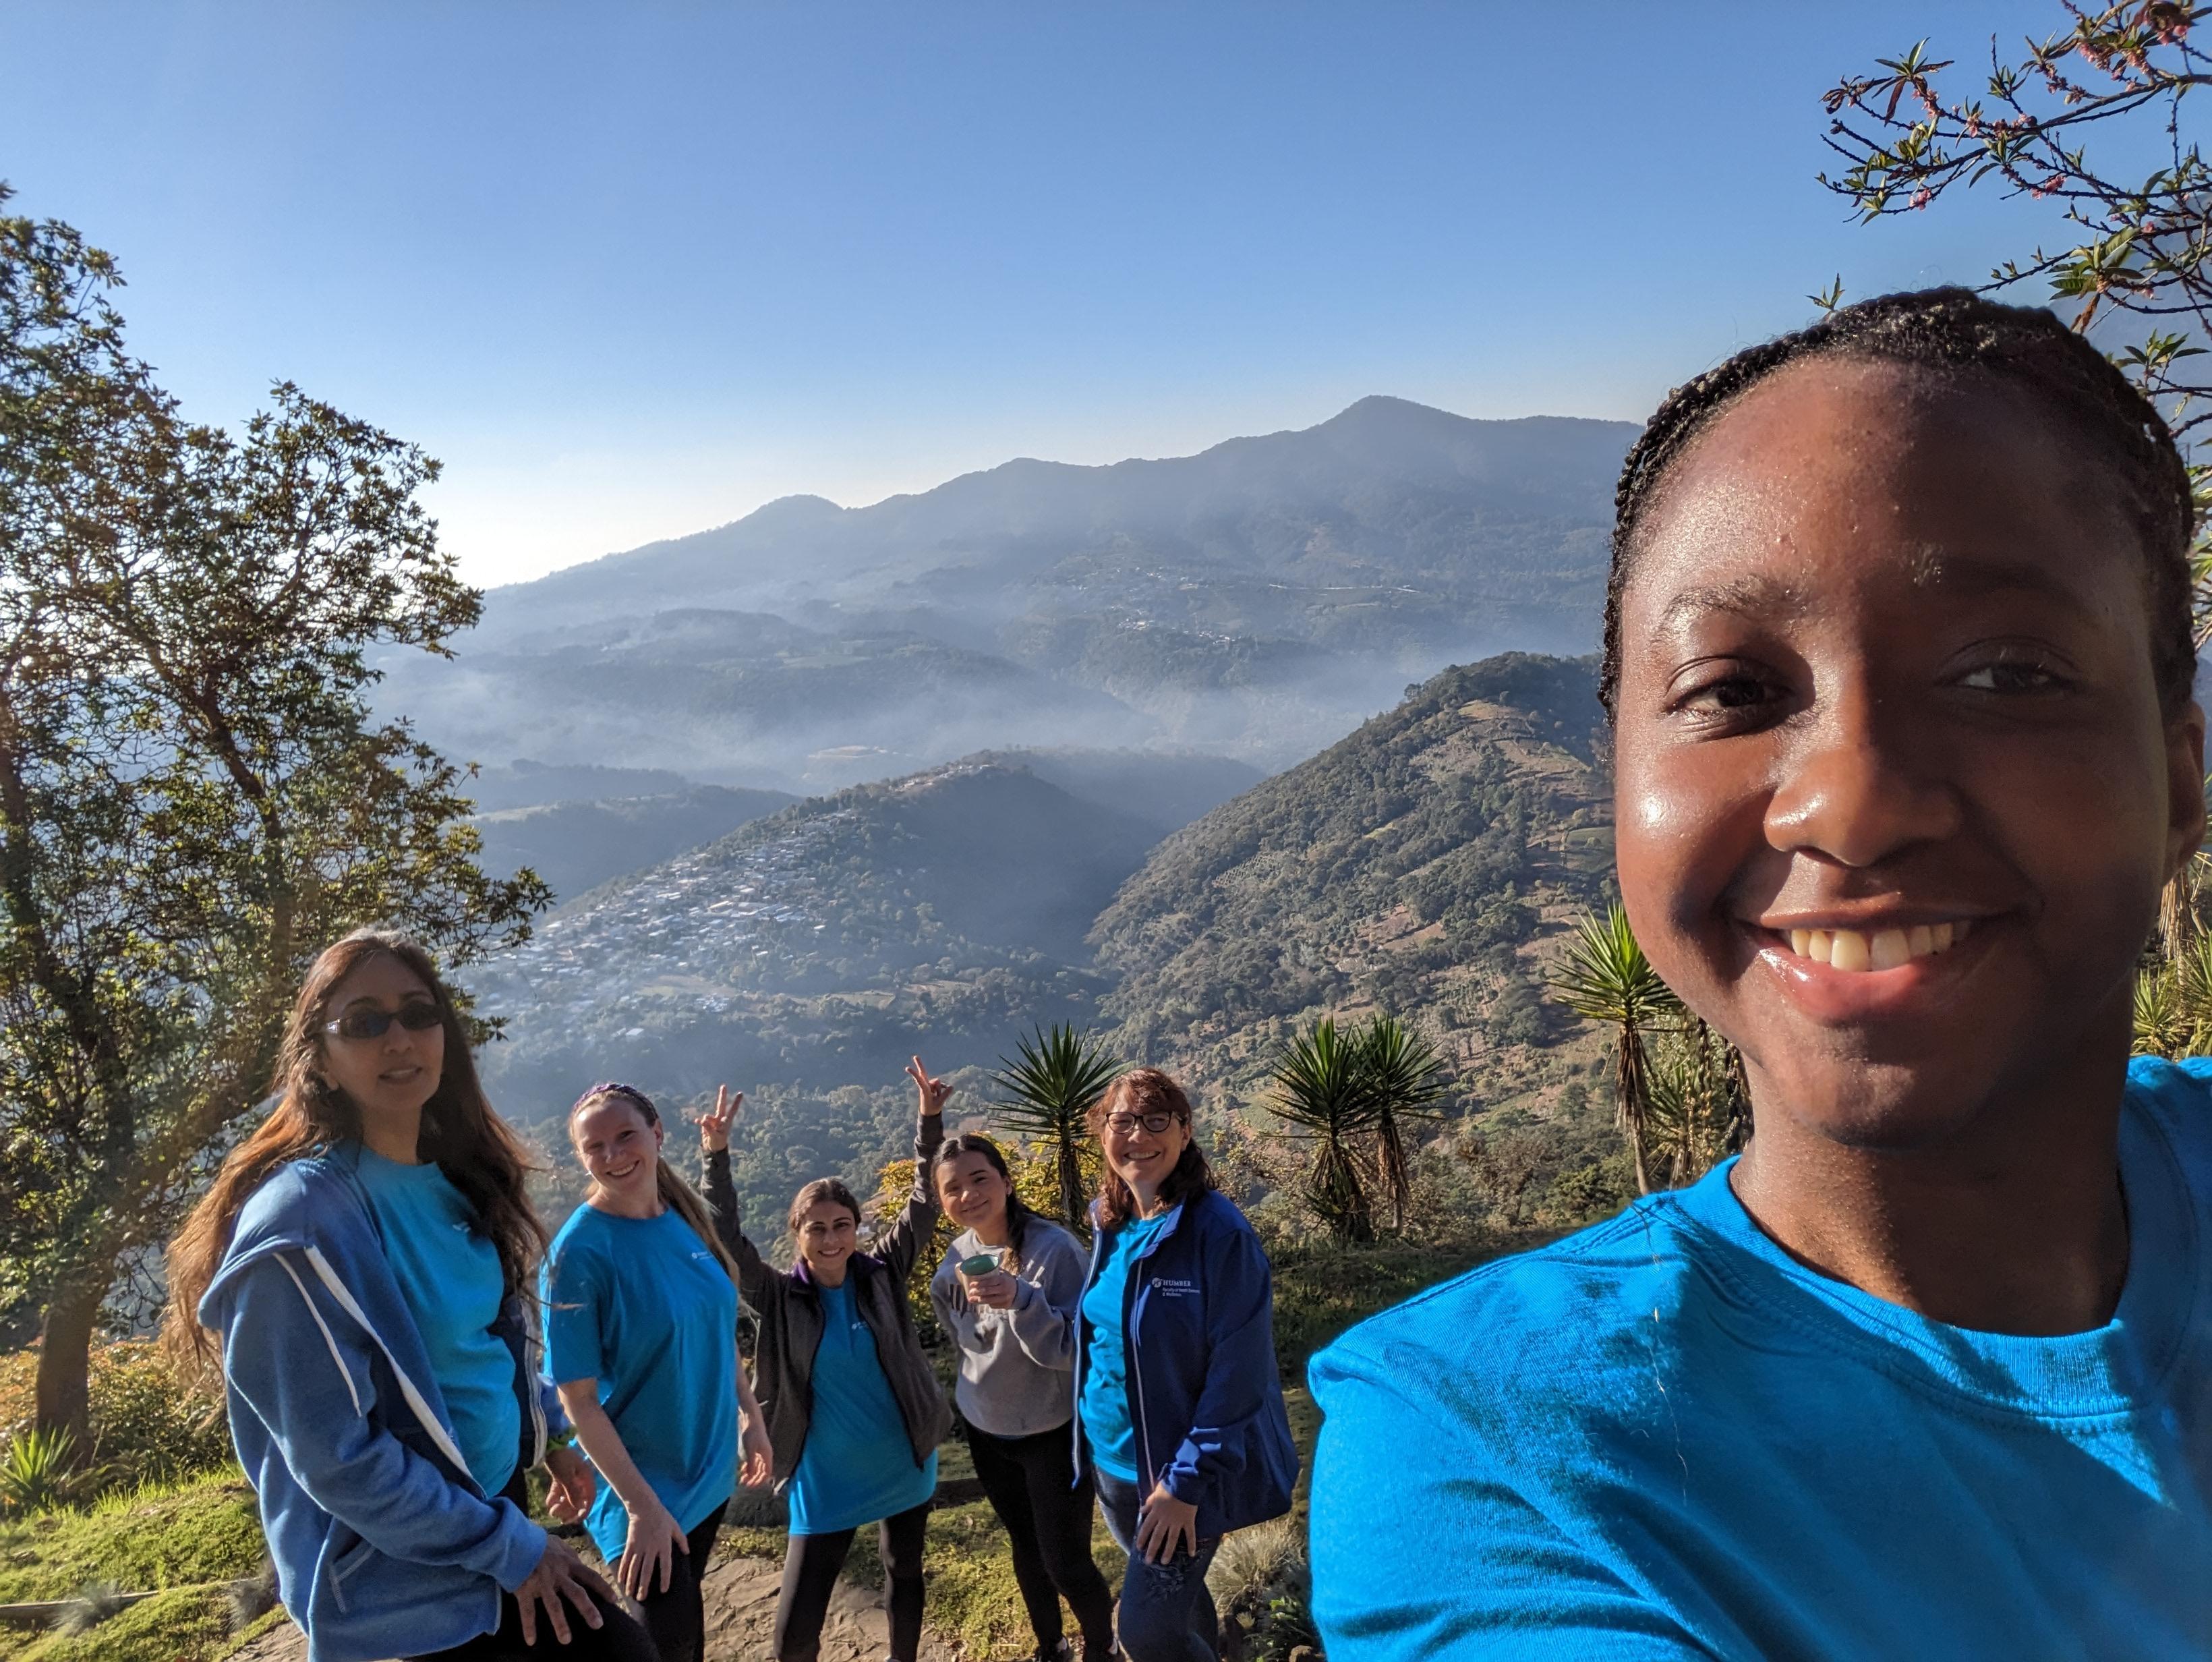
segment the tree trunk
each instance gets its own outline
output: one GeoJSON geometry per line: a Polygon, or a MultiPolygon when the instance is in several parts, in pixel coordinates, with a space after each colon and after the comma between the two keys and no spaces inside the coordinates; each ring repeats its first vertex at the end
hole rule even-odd
{"type": "Polygon", "coordinates": [[[88,1399],[89,1350],[101,1300],[101,1289],[80,1281],[65,1282],[48,1306],[42,1329],[35,1383],[35,1426],[40,1430],[67,1429],[81,1455],[89,1448],[88,1399]]]}

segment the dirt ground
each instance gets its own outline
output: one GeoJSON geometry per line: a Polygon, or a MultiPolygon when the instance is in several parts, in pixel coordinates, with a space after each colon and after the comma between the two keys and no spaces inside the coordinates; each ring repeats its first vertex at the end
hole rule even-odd
{"type": "MultiPolygon", "coordinates": [[[[781,1566],[762,1558],[732,1557],[715,1564],[705,1580],[705,1600],[708,1633],[705,1662],[767,1662],[781,1566]]],[[[841,1580],[821,1642],[821,1662],[883,1662],[888,1646],[887,1622],[877,1592],[841,1580]]],[[[235,1662],[305,1662],[306,1643],[300,1630],[288,1623],[239,1653],[235,1662]]],[[[923,1662],[951,1662],[952,1653],[926,1635],[922,1650],[923,1662]]]]}

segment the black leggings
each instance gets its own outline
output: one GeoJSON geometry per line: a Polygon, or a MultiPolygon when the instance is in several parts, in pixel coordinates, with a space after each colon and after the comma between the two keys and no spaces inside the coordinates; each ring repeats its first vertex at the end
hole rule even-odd
{"type": "MultiPolygon", "coordinates": [[[[816,1662],[821,1633],[836,1581],[857,1531],[848,1529],[830,1533],[790,1536],[775,1622],[774,1653],[777,1662],[816,1662]]],[[[891,1662],[917,1662],[924,1609],[923,1553],[927,1520],[933,1503],[928,1501],[880,1522],[878,1543],[885,1575],[891,1662]]]]}
{"type": "Polygon", "coordinates": [[[1008,1533],[1015,1575],[1042,1656],[1056,1653],[1065,1631],[1060,1600],[1063,1595],[1074,1613],[1086,1655],[1103,1659],[1113,1652],[1112,1596],[1091,1554],[1094,1490],[1087,1474],[1079,1483],[1073,1478],[1073,1422],[1060,1428],[1024,1437],[1001,1438],[969,1424],[966,1431],[976,1476],[1008,1533]]]}
{"type": "MultiPolygon", "coordinates": [[[[589,1627],[580,1612],[564,1601],[562,1607],[570,1631],[570,1642],[564,1646],[557,1641],[543,1604],[537,1606],[537,1641],[524,1643],[519,1602],[514,1593],[501,1590],[498,1629],[442,1651],[411,1659],[411,1662],[657,1662],[653,1639],[617,1604],[606,1600],[595,1601],[604,1625],[596,1629],[589,1627]]],[[[527,1513],[529,1501],[525,1473],[519,1470],[502,1495],[527,1513]]]]}
{"type": "Polygon", "coordinates": [[[653,1575],[651,1586],[639,1603],[661,1662],[699,1662],[703,1654],[704,1627],[702,1581],[728,1504],[726,1501],[687,1535],[688,1553],[672,1553],[667,1590],[659,1591],[658,1574],[653,1575]]]}

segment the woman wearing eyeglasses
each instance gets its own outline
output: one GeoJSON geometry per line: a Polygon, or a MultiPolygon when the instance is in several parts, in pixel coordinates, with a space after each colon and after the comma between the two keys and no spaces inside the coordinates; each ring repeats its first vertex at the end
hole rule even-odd
{"type": "Polygon", "coordinates": [[[559,1656],[568,1662],[657,1662],[653,1644],[577,1555],[528,1517],[525,1472],[544,1461],[556,1516],[579,1517],[593,1488],[589,1469],[573,1448],[550,1447],[549,1433],[565,1430],[550,1384],[541,1380],[526,1301],[546,1236],[525,1194],[522,1150],[483,1096],[456,1007],[421,947],[392,932],[362,929],[326,949],[310,968],[279,1044],[273,1111],[229,1158],[168,1251],[170,1342],[194,1364],[220,1361],[234,1446],[256,1495],[283,1604],[305,1631],[315,1662],[559,1656]]]}
{"type": "Polygon", "coordinates": [[[1205,1585],[1206,1571],[1224,1534],[1287,1513],[1297,1470],[1273,1344],[1271,1268],[1257,1238],[1237,1206],[1220,1192],[1193,1133],[1189,1101],[1171,1077],[1154,1068],[1122,1074],[1091,1109],[1088,1124],[1101,1143],[1105,1166],[1092,1214],[1095,1242],[1077,1323],[1076,1391],[1080,1426],[1076,1471],[1093,1476],[1110,1533],[1129,1556],[1117,1611],[1120,1644],[1129,1662],[1213,1662],[1218,1653],[1218,1615],[1205,1585]]]}

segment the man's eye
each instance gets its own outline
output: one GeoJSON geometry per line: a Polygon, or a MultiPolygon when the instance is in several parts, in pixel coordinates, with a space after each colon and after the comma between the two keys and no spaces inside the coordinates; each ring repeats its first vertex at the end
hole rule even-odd
{"type": "Polygon", "coordinates": [[[1693,687],[1679,702],[1677,709],[1707,713],[1753,708],[1767,701],[1771,695],[1766,685],[1755,677],[1746,674],[1725,676],[1693,687]]]}
{"type": "Polygon", "coordinates": [[[2032,693],[2053,690],[2063,685],[2062,679],[2040,662],[2032,660],[2000,660],[1975,667],[1959,679],[1957,685],[1968,689],[2001,693],[2032,693]]]}

